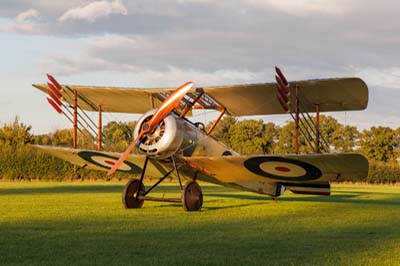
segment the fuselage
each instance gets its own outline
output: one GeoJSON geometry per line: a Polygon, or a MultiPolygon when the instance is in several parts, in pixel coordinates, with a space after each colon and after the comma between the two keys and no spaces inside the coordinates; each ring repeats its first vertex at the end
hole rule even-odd
{"type": "MultiPolygon", "coordinates": [[[[206,157],[239,156],[240,154],[207,133],[201,123],[194,123],[185,118],[181,118],[178,114],[172,112],[164,118],[154,130],[143,139],[139,146],[139,152],[153,159],[161,161],[165,164],[171,164],[170,158],[173,156],[180,165],[179,171],[185,179],[197,179],[213,183],[228,185],[263,194],[267,194],[273,196],[278,196],[282,194],[284,190],[280,184],[264,182],[247,182],[223,183],[216,177],[206,171],[200,171],[185,163],[184,157],[206,157]]],[[[139,120],[134,131],[134,137],[138,136],[141,125],[152,117],[156,110],[151,110],[143,115],[139,120]]]]}

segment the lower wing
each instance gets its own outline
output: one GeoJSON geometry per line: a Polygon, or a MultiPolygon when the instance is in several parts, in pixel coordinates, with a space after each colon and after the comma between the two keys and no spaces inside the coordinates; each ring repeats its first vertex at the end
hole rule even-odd
{"type": "MultiPolygon", "coordinates": [[[[82,167],[95,170],[108,171],[118,160],[122,153],[110,152],[102,152],[90,150],[85,150],[37,145],[33,145],[33,147],[37,148],[48,154],[82,167]]],[[[142,172],[142,168],[145,161],[145,156],[131,154],[118,169],[119,172],[124,172],[130,174],[139,174],[142,172]]],[[[163,164],[155,160],[149,160],[146,170],[146,175],[154,177],[158,177],[163,175],[168,172],[170,168],[163,164]]]]}
{"type": "Polygon", "coordinates": [[[184,159],[189,166],[200,172],[199,179],[209,180],[211,178],[216,181],[222,183],[235,185],[245,189],[274,196],[278,196],[282,193],[281,189],[283,185],[294,193],[305,194],[330,195],[330,189],[329,181],[337,180],[340,177],[344,177],[365,178],[368,174],[368,170],[369,166],[366,158],[360,154],[348,153],[336,153],[334,154],[312,154],[292,155],[270,156],[257,155],[222,157],[184,157],[184,159]]]}

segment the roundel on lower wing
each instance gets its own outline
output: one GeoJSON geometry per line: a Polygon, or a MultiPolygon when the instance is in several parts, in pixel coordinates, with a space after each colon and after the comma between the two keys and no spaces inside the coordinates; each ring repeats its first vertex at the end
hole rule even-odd
{"type": "MultiPolygon", "coordinates": [[[[78,153],[80,157],[88,162],[100,167],[107,169],[111,169],[113,165],[117,162],[119,158],[108,155],[101,153],[89,151],[82,151],[78,153]]],[[[141,173],[142,169],[136,165],[128,161],[124,161],[122,165],[120,166],[118,170],[124,172],[134,174],[141,173]]]]}
{"type": "Polygon", "coordinates": [[[288,181],[304,181],[313,180],[317,179],[322,176],[322,172],[316,167],[308,163],[301,161],[293,159],[278,157],[255,157],[248,159],[244,162],[244,166],[250,171],[258,175],[274,179],[288,181]]]}

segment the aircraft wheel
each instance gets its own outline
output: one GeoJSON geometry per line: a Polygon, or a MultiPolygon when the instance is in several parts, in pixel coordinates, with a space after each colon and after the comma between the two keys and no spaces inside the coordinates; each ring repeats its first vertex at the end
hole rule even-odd
{"type": "MultiPolygon", "coordinates": [[[[131,179],[125,186],[124,190],[122,194],[122,200],[123,204],[126,209],[135,208],[141,208],[143,204],[144,200],[140,200],[136,198],[136,193],[138,192],[139,188],[139,180],[135,179],[131,179]]],[[[143,184],[143,182],[140,187],[140,189],[139,193],[143,194],[145,192],[145,188],[143,184]]]]}
{"type": "Polygon", "coordinates": [[[183,189],[182,194],[182,201],[183,207],[185,211],[198,211],[202,208],[203,200],[203,196],[201,188],[195,181],[191,181],[186,183],[183,189]]]}

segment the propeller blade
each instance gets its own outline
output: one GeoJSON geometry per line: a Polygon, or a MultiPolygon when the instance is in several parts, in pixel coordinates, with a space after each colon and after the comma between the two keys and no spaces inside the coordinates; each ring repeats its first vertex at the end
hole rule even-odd
{"type": "Polygon", "coordinates": [[[186,94],[192,87],[193,86],[193,82],[187,82],[178,88],[166,99],[164,101],[160,107],[148,123],[148,124],[152,130],[154,126],[155,126],[167,115],[174,109],[178,106],[182,99],[186,94]]]}
{"type": "Polygon", "coordinates": [[[107,175],[113,174],[122,164],[129,155],[136,145],[141,139],[144,135],[151,132],[172,110],[177,107],[182,99],[186,94],[193,86],[193,82],[187,82],[178,88],[170,95],[164,100],[162,104],[153,116],[150,121],[144,123],[138,135],[132,143],[127,149],[124,153],[108,172],[107,175]]]}
{"type": "Polygon", "coordinates": [[[135,146],[135,142],[133,142],[127,149],[124,153],[108,172],[107,175],[112,175],[122,164],[130,154],[132,150],[133,150],[135,146]]]}

